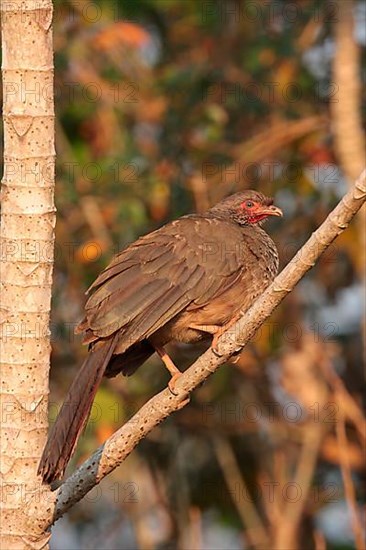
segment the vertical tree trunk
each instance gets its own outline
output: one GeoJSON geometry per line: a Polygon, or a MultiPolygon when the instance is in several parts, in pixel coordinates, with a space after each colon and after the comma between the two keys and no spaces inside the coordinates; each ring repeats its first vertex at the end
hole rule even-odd
{"type": "Polygon", "coordinates": [[[54,201],[54,120],[53,97],[52,0],[3,0],[1,7],[3,50],[2,69],[4,105],[4,174],[2,184],[2,215],[0,239],[2,262],[1,312],[2,316],[1,345],[1,532],[0,546],[5,549],[42,548],[47,544],[47,536],[41,532],[33,515],[48,493],[41,495],[41,485],[36,472],[47,431],[48,381],[50,346],[49,329],[55,217],[54,201]]]}

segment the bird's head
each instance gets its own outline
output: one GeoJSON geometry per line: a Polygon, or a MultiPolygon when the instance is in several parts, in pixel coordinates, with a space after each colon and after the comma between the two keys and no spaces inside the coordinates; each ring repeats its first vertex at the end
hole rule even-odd
{"type": "Polygon", "coordinates": [[[273,204],[273,199],[266,196],[259,192],[251,190],[237,193],[224,199],[209,211],[214,214],[228,217],[240,225],[247,225],[260,224],[270,216],[282,216],[283,214],[280,208],[273,204]]]}

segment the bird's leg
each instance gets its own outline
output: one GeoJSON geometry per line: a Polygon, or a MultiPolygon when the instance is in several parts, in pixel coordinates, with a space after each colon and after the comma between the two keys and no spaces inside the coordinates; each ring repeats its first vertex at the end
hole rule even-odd
{"type": "Polygon", "coordinates": [[[234,325],[240,317],[240,313],[238,313],[226,324],[222,326],[218,327],[218,329],[214,334],[213,339],[211,345],[211,347],[213,351],[216,355],[220,355],[218,351],[217,345],[218,343],[218,339],[234,325]]]}
{"type": "Polygon", "coordinates": [[[171,378],[168,384],[170,390],[174,395],[178,394],[174,391],[175,387],[175,384],[177,380],[182,374],[176,366],[168,354],[165,350],[164,347],[154,346],[156,351],[162,360],[165,366],[171,375],[171,378]]]}

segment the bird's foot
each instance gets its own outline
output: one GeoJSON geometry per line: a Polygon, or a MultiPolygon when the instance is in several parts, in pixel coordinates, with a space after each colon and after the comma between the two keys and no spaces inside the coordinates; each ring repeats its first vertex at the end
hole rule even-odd
{"type": "MultiPolygon", "coordinates": [[[[175,387],[175,384],[177,380],[181,377],[182,373],[179,371],[173,375],[168,384],[168,387],[170,391],[174,396],[178,396],[180,394],[176,391],[175,387]]],[[[190,397],[188,396],[180,402],[177,406],[176,410],[180,410],[181,409],[190,402],[190,397]]]]}
{"type": "Polygon", "coordinates": [[[175,388],[175,385],[178,379],[181,377],[182,373],[179,371],[175,373],[174,373],[168,383],[168,387],[172,394],[176,396],[178,395],[178,393],[175,388]]]}
{"type": "MultiPolygon", "coordinates": [[[[171,378],[168,384],[169,389],[174,396],[179,395],[175,388],[176,381],[183,375],[176,366],[163,347],[159,347],[155,346],[156,351],[161,358],[165,366],[170,373],[171,374],[171,378]]],[[[189,398],[182,402],[182,408],[189,400],[189,398]]]]}
{"type": "Polygon", "coordinates": [[[213,353],[219,357],[223,357],[223,354],[219,352],[218,347],[218,342],[219,338],[231,328],[236,322],[240,317],[240,314],[236,314],[227,324],[220,327],[218,329],[214,334],[212,341],[211,346],[213,353]]]}
{"type": "Polygon", "coordinates": [[[211,346],[213,353],[219,357],[222,357],[223,354],[219,352],[218,347],[218,341],[219,339],[226,330],[226,327],[220,327],[220,328],[214,335],[212,341],[211,346]]]}

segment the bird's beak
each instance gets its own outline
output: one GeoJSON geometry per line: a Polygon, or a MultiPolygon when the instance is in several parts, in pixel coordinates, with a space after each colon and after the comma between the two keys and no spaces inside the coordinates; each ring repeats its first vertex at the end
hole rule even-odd
{"type": "Polygon", "coordinates": [[[282,211],[279,207],[272,205],[261,209],[261,214],[264,214],[268,216],[274,216],[281,217],[283,216],[283,212],[282,211]]]}

